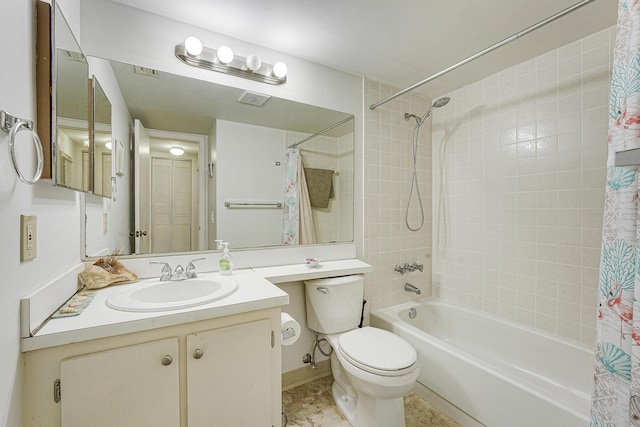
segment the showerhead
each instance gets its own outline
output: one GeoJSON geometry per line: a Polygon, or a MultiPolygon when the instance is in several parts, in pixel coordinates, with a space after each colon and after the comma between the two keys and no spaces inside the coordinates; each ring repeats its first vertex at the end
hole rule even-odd
{"type": "Polygon", "coordinates": [[[450,98],[448,97],[443,97],[441,98],[440,98],[433,103],[432,107],[439,108],[445,106],[450,100],[450,98]]]}
{"type": "Polygon", "coordinates": [[[444,106],[450,101],[450,97],[442,97],[438,99],[432,104],[432,105],[421,119],[421,122],[428,118],[433,108],[439,108],[444,106]]]}
{"type": "Polygon", "coordinates": [[[444,106],[450,101],[450,97],[441,97],[435,101],[422,118],[419,117],[414,114],[404,113],[404,117],[406,121],[413,117],[416,121],[418,126],[421,126],[426,118],[428,118],[433,108],[439,108],[444,106]]]}

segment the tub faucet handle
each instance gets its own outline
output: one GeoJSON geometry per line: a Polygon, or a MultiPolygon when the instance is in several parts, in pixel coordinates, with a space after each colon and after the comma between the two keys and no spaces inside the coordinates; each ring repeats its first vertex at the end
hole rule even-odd
{"type": "Polygon", "coordinates": [[[406,272],[407,271],[411,272],[415,270],[415,262],[414,265],[411,265],[407,263],[406,262],[403,266],[406,272]]]}
{"type": "Polygon", "coordinates": [[[395,265],[394,270],[394,271],[403,275],[405,272],[405,268],[403,266],[399,265],[395,265]]]}
{"type": "Polygon", "coordinates": [[[412,265],[412,268],[415,270],[420,270],[418,271],[422,272],[424,267],[423,264],[417,264],[415,261],[412,265]]]}

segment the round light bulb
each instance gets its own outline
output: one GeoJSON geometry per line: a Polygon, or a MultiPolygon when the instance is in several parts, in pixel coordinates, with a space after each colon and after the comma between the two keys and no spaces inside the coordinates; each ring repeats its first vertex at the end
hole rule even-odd
{"type": "Polygon", "coordinates": [[[169,151],[172,155],[179,156],[184,154],[184,150],[182,148],[178,147],[171,147],[169,151]]]}
{"type": "Polygon", "coordinates": [[[285,63],[278,61],[280,62],[276,62],[273,66],[273,75],[278,78],[284,78],[287,74],[288,71],[285,63]]]}
{"type": "Polygon", "coordinates": [[[231,48],[227,46],[223,45],[224,46],[220,46],[217,50],[216,55],[219,61],[224,64],[228,64],[232,62],[234,57],[234,54],[231,48]]]}
{"type": "Polygon", "coordinates": [[[203,46],[201,41],[196,37],[190,36],[186,38],[184,43],[187,53],[192,56],[197,56],[201,54],[203,50],[203,46]]]}
{"type": "Polygon", "coordinates": [[[246,65],[248,69],[255,72],[256,71],[261,67],[262,63],[260,58],[256,55],[250,54],[246,59],[246,65]]]}
{"type": "Polygon", "coordinates": [[[111,141],[109,141],[104,144],[104,145],[106,149],[110,150],[112,149],[112,145],[111,141]]]}

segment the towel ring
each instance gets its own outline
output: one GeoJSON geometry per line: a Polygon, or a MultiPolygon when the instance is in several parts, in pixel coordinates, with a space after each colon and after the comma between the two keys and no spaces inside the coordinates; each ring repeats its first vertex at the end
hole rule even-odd
{"type": "Polygon", "coordinates": [[[41,142],[36,132],[29,127],[29,122],[22,120],[20,120],[13,125],[9,134],[9,145],[12,163],[17,174],[21,181],[27,184],[34,184],[39,181],[42,174],[44,161],[43,160],[43,150],[41,142]],[[15,137],[18,132],[24,129],[32,131],[32,139],[36,148],[37,158],[37,168],[34,177],[30,179],[25,178],[17,163],[15,152],[15,137]]]}
{"type": "Polygon", "coordinates": [[[11,115],[2,109],[0,112],[0,126],[4,131],[9,132],[9,146],[12,163],[15,170],[20,180],[27,184],[34,184],[39,181],[42,174],[44,163],[44,156],[41,142],[37,134],[33,128],[33,124],[31,121],[18,118],[11,115]],[[36,149],[37,157],[37,167],[33,179],[26,179],[18,165],[15,153],[15,138],[17,133],[23,130],[28,130],[32,132],[32,139],[36,149]]]}

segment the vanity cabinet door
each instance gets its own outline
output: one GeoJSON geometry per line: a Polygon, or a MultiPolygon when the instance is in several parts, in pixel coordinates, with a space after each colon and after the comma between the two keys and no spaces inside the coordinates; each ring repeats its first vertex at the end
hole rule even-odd
{"type": "Polygon", "coordinates": [[[175,427],[180,425],[179,398],[178,338],[168,338],[166,339],[69,358],[61,361],[60,369],[61,391],[61,425],[65,427],[99,427],[134,426],[175,427]]]}
{"type": "Polygon", "coordinates": [[[272,426],[272,365],[273,349],[271,345],[271,325],[269,319],[265,319],[224,328],[187,335],[187,383],[188,427],[213,427],[220,426],[249,427],[272,426]]]}

